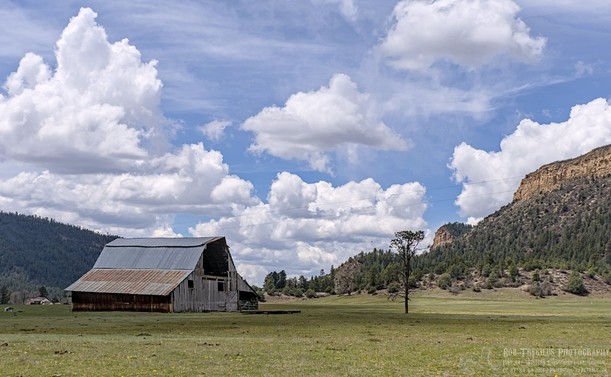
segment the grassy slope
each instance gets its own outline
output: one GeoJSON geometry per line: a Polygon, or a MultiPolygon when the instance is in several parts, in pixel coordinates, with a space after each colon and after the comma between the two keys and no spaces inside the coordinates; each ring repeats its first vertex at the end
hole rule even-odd
{"type": "Polygon", "coordinates": [[[540,300],[516,293],[499,292],[468,293],[452,296],[444,292],[417,293],[411,303],[408,317],[401,313],[403,304],[378,296],[331,297],[313,300],[274,301],[261,305],[265,309],[300,309],[303,313],[288,315],[246,315],[233,313],[177,314],[135,313],[71,313],[66,306],[44,307],[17,307],[18,313],[0,313],[0,356],[1,374],[9,376],[104,376],[305,375],[329,376],[333,375],[488,376],[539,375],[602,375],[611,372],[610,356],[561,357],[557,355],[560,349],[597,349],[610,350],[611,302],[608,298],[564,296],[540,300]],[[525,357],[507,354],[508,350],[522,349],[555,352],[555,356],[525,357]],[[596,368],[587,373],[582,372],[584,367],[596,368]]]}

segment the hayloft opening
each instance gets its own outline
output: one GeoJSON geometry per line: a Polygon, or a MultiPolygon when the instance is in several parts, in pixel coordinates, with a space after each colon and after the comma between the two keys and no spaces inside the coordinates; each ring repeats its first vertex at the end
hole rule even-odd
{"type": "Polygon", "coordinates": [[[209,275],[223,277],[227,277],[229,268],[228,258],[228,254],[226,251],[224,242],[217,241],[206,245],[203,255],[203,264],[204,274],[209,275]]]}

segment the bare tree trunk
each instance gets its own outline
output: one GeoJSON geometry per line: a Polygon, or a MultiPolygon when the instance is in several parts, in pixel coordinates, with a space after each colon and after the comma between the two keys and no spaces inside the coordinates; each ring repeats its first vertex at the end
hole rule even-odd
{"type": "Polygon", "coordinates": [[[409,286],[410,266],[409,264],[410,262],[408,258],[407,266],[404,270],[404,285],[405,289],[404,293],[405,297],[404,305],[405,309],[405,314],[408,314],[408,310],[409,290],[409,286]]]}

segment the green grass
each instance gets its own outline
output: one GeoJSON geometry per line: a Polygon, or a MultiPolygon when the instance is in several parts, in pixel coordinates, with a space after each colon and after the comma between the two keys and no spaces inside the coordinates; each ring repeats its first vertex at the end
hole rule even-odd
{"type": "Polygon", "coordinates": [[[604,298],[565,296],[539,300],[514,292],[502,290],[498,292],[468,292],[455,296],[442,292],[417,292],[410,304],[410,315],[402,314],[402,303],[389,301],[383,296],[356,295],[309,300],[272,301],[261,305],[263,309],[299,309],[301,314],[273,315],[248,315],[236,313],[169,314],[147,313],[72,313],[67,306],[38,307],[17,305],[15,313],[0,313],[0,376],[257,376],[290,375],[347,376],[515,376],[555,376],[605,376],[611,373],[611,317],[611,300],[604,298]],[[606,353],[602,355],[568,355],[585,350],[606,353]]]}

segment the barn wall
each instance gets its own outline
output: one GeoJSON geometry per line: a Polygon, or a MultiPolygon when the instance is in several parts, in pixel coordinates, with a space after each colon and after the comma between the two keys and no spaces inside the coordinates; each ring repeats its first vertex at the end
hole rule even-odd
{"type": "Polygon", "coordinates": [[[202,254],[195,269],[171,294],[174,312],[179,312],[192,311],[196,312],[209,311],[235,311],[239,310],[239,296],[238,292],[244,284],[238,274],[228,249],[221,250],[217,248],[213,250],[207,248],[202,254]],[[223,272],[224,276],[213,275],[209,275],[205,269],[206,262],[204,260],[204,256],[206,252],[210,252],[217,253],[217,259],[219,252],[225,253],[226,257],[222,258],[227,263],[226,270],[215,265],[214,275],[223,272]]]}
{"type": "Polygon", "coordinates": [[[172,312],[172,306],[170,296],[158,296],[102,293],[80,292],[73,291],[72,294],[72,311],[139,311],[162,312],[172,312]]]}
{"type": "Polygon", "coordinates": [[[238,311],[238,299],[237,282],[233,279],[222,277],[204,275],[200,276],[195,271],[186,278],[171,294],[174,312],[181,312],[192,311],[196,312],[209,311],[238,311]]]}

